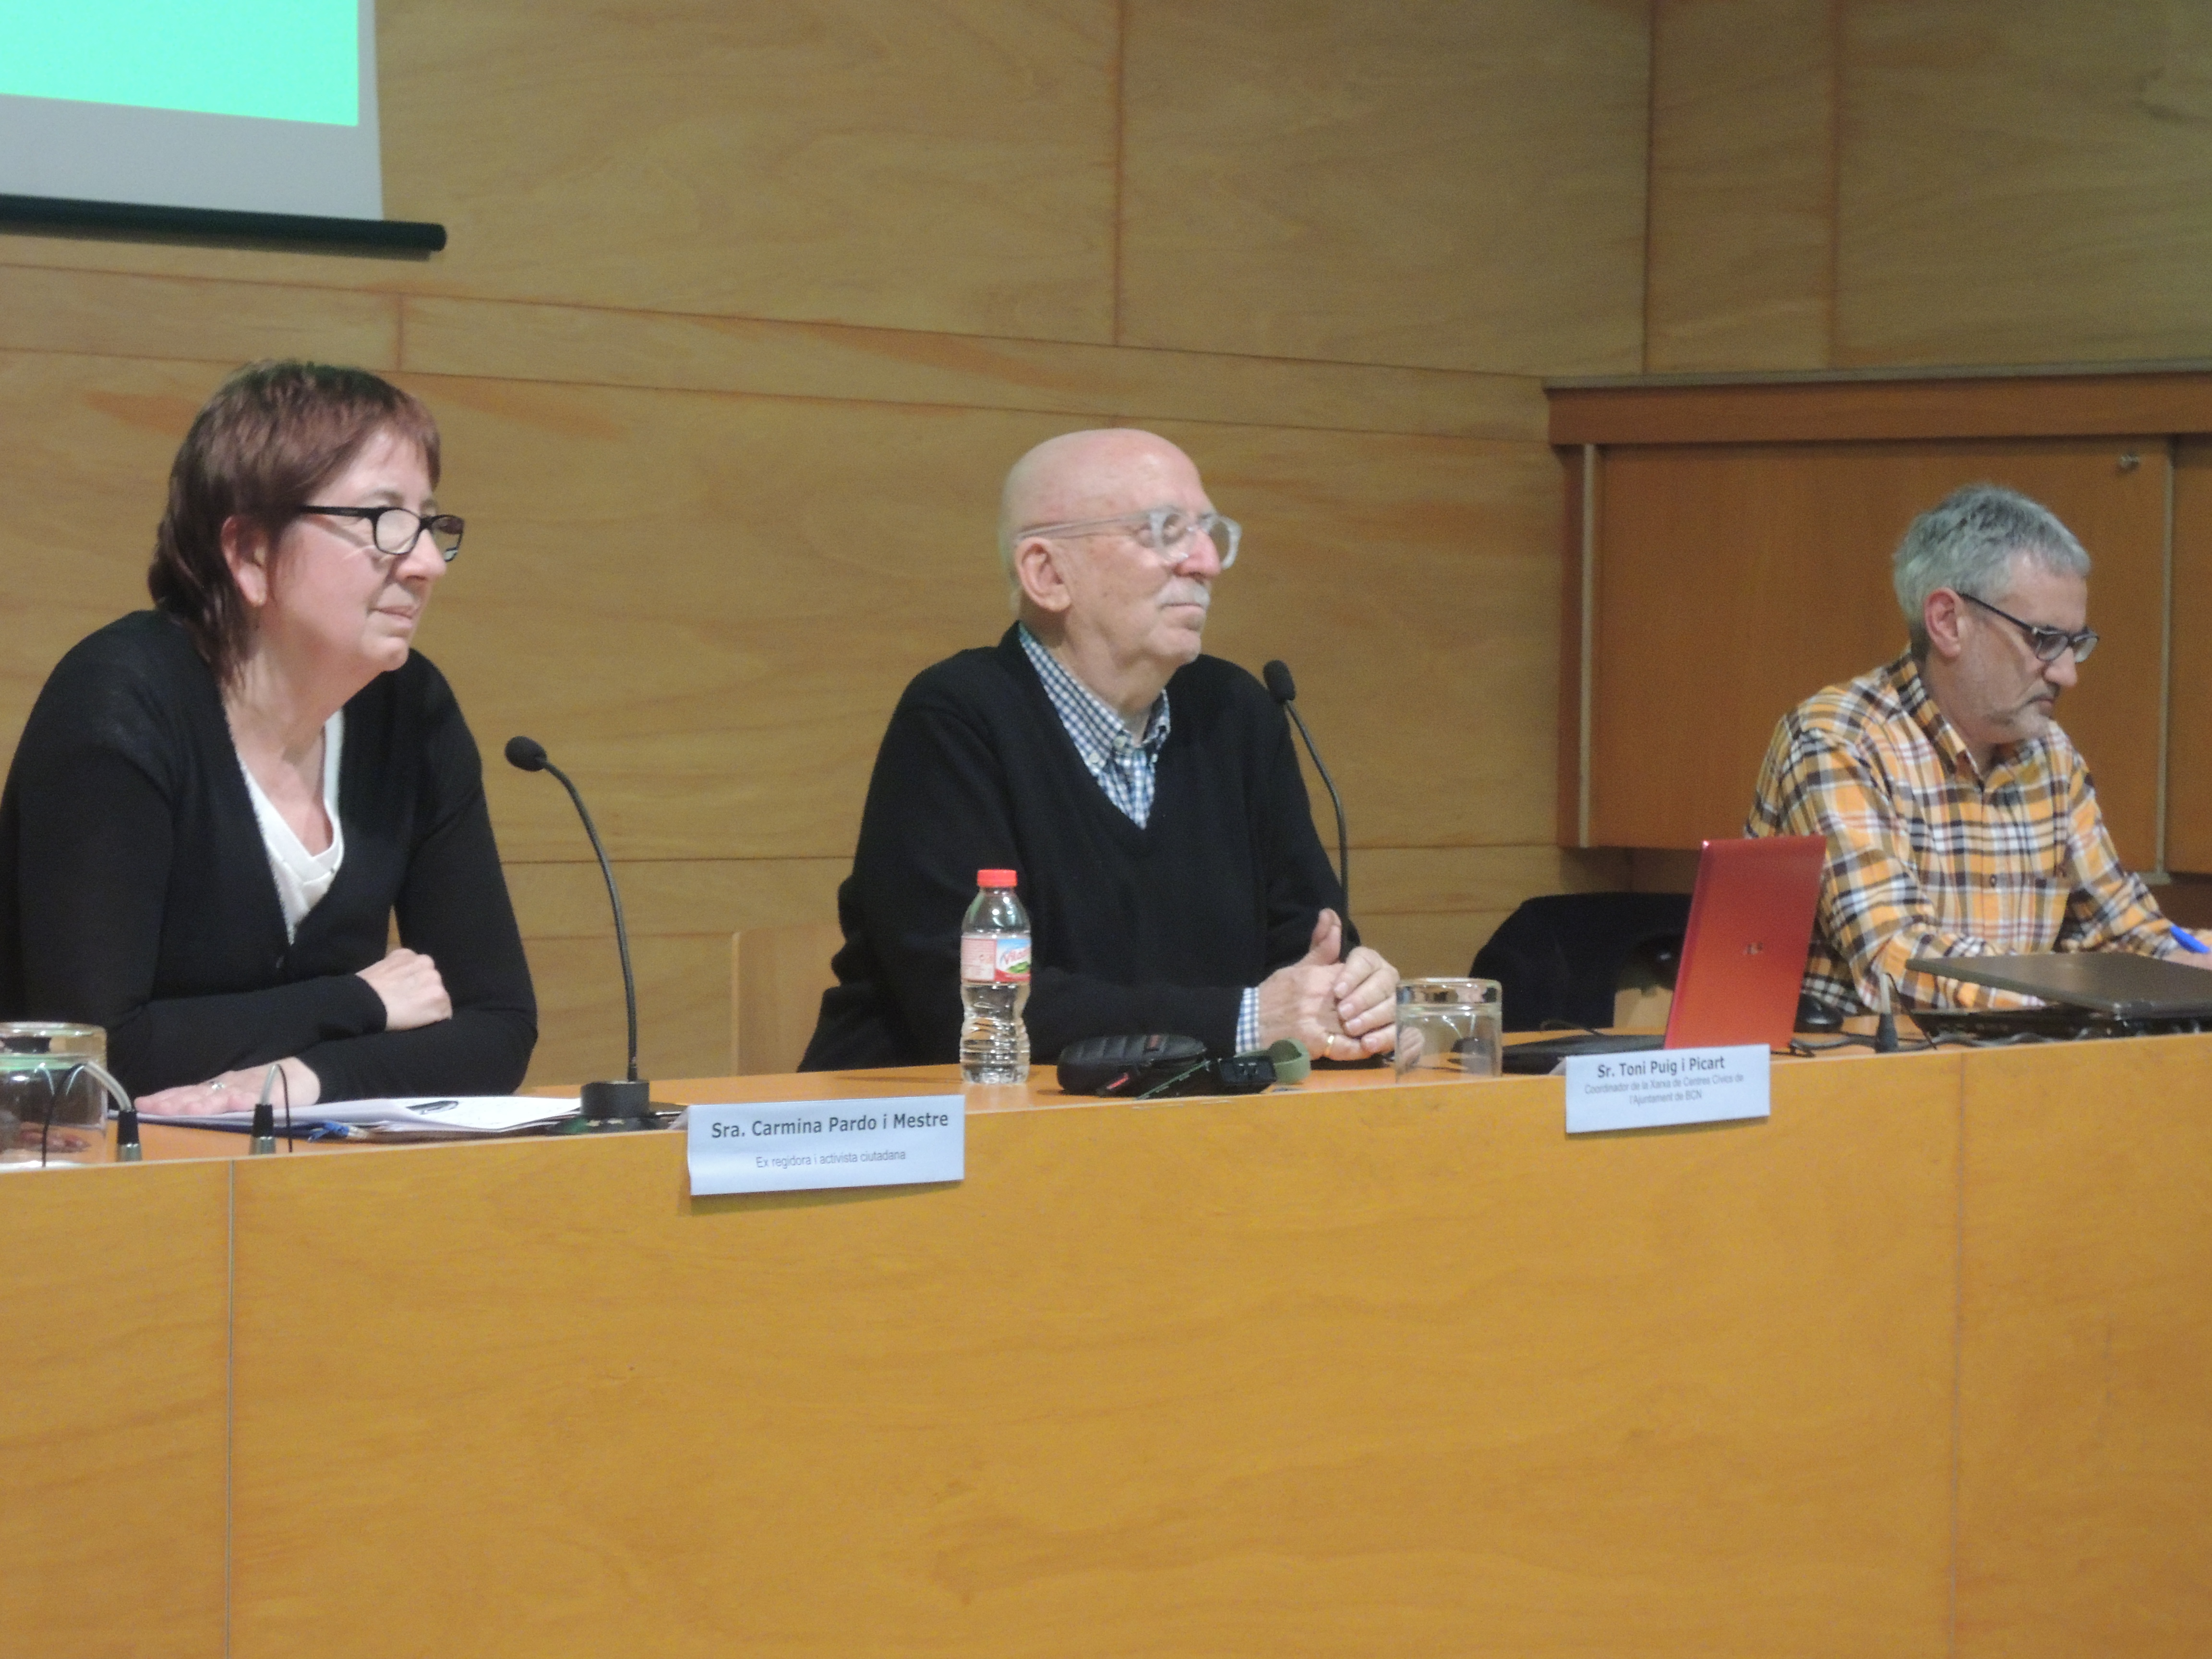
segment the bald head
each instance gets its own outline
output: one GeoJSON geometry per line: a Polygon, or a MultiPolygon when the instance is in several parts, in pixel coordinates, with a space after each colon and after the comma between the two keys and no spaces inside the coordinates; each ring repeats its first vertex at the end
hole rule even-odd
{"type": "Polygon", "coordinates": [[[1182,528],[1211,522],[1212,507],[1196,467],[1178,447],[1154,434],[1127,428],[1064,434],[1031,449],[1010,471],[1002,495],[999,542],[1017,614],[1033,635],[1137,729],[1170,676],[1197,656],[1223,550],[1211,534],[1182,528]],[[1164,549],[1154,544],[1164,522],[1147,520],[1155,510],[1172,511],[1178,528],[1164,549]],[[1038,534],[1064,525],[1080,528],[1038,534]]]}
{"type": "Polygon", "coordinates": [[[1102,428],[1064,434],[1037,445],[1018,459],[1007,475],[1002,492],[998,538],[1001,559],[1012,580],[1012,556],[1021,531],[1032,526],[1107,518],[1181,500],[1186,485],[1197,483],[1196,467],[1177,447],[1154,434],[1133,428],[1102,428]]]}

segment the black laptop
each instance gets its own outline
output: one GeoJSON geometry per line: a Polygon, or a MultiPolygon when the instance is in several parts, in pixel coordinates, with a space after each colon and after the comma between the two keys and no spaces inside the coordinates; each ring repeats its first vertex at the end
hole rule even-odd
{"type": "MultiPolygon", "coordinates": [[[[2086,1010],[2123,1021],[2212,1018],[2212,971],[2123,951],[1913,958],[1907,965],[1911,970],[2033,997],[2045,1003],[2086,1010]]],[[[1917,1012],[1916,1023],[1927,1024],[1917,1012]]]]}

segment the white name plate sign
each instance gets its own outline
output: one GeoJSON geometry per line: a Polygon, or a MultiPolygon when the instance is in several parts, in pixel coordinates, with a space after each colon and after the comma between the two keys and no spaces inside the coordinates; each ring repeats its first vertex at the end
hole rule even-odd
{"type": "Polygon", "coordinates": [[[964,1097],[954,1095],[691,1107],[687,1121],[690,1188],[695,1196],[951,1182],[964,1179],[964,1097]]]}
{"type": "Polygon", "coordinates": [[[1658,1050],[1571,1057],[1565,1061],[1566,1131],[1571,1134],[1769,1117],[1771,1053],[1764,1044],[1658,1050]]]}

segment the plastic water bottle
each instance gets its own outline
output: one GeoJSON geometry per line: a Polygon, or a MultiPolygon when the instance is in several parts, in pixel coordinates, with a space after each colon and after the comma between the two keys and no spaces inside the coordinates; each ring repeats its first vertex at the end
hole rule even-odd
{"type": "Polygon", "coordinates": [[[959,1039],[963,1082],[982,1085],[1025,1083],[1030,1066],[1030,1041],[1022,1014],[1030,989],[1031,943],[1030,918],[1016,893],[1017,873],[1012,870],[979,870],[979,890],[963,920],[961,948],[962,993],[965,1011],[959,1039]]]}

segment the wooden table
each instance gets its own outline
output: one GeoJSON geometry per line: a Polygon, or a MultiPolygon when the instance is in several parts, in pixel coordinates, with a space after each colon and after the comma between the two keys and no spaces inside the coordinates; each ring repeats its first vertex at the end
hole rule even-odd
{"type": "MultiPolygon", "coordinates": [[[[1568,1140],[1556,1079],[1409,1085],[1352,1073],[1287,1093],[1140,1108],[1021,1091],[971,1115],[963,1184],[692,1201],[676,1135],[594,1136],[258,1158],[204,1158],[0,1179],[9,1291],[0,1326],[0,1650],[13,1654],[305,1655],[2112,1655],[2212,1652],[2212,1036],[1777,1064],[1770,1121],[1568,1140]]],[[[942,1091],[947,1071],[661,1084],[662,1098],[708,1100],[942,1091]]],[[[156,1155],[239,1141],[168,1131],[156,1155]]]]}

